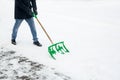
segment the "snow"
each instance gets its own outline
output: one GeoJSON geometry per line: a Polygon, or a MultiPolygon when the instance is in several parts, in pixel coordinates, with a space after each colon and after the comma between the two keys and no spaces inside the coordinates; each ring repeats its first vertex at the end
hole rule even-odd
{"type": "Polygon", "coordinates": [[[58,72],[53,68],[49,68],[49,67],[39,63],[32,61],[31,61],[27,58],[20,55],[16,55],[15,53],[17,52],[11,50],[5,49],[3,46],[0,50],[0,79],[9,80],[71,80],[71,78],[63,74],[58,72]]]}
{"type": "Polygon", "coordinates": [[[39,42],[40,41],[43,45],[43,47],[38,47],[33,45],[32,42],[32,37],[28,26],[26,22],[23,22],[19,30],[17,40],[17,45],[15,46],[10,44],[11,36],[12,29],[14,24],[14,1],[12,0],[2,0],[0,4],[0,9],[2,10],[0,14],[1,15],[0,20],[0,47],[4,47],[13,50],[18,54],[26,57],[33,61],[46,65],[50,67],[54,67],[54,68],[68,76],[69,76],[74,80],[120,80],[120,75],[119,77],[120,71],[120,26],[120,1],[106,0],[96,1],[98,0],[73,0],[58,0],[60,1],[52,0],[37,0],[38,10],[38,17],[45,28],[48,32],[55,43],[60,41],[64,41],[66,46],[70,51],[70,53],[67,53],[63,55],[61,53],[54,56],[58,59],[56,60],[52,59],[47,51],[47,47],[51,45],[49,41],[37,22],[35,19],[36,28],[38,33],[39,42]]]}

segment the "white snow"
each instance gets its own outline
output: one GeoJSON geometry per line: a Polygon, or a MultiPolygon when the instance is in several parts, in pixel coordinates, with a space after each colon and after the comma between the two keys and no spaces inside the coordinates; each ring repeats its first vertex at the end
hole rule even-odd
{"type": "Polygon", "coordinates": [[[30,32],[29,27],[25,21],[24,21],[20,27],[18,34],[17,41],[17,45],[15,46],[10,43],[11,38],[11,34],[14,23],[14,0],[1,0],[0,7],[1,12],[0,13],[0,47],[5,47],[12,50],[16,51],[17,53],[30,59],[30,60],[38,62],[55,68],[59,71],[73,78],[73,80],[120,80],[120,1],[106,0],[96,1],[98,0],[58,0],[60,1],[54,0],[37,0],[38,12],[38,17],[45,28],[55,43],[60,41],[64,41],[66,46],[70,51],[70,53],[67,53],[63,55],[58,53],[55,57],[58,59],[56,60],[52,59],[47,51],[47,47],[51,45],[49,41],[39,25],[35,19],[35,22],[39,40],[43,45],[43,47],[37,47],[32,44],[32,37],[30,32]]]}

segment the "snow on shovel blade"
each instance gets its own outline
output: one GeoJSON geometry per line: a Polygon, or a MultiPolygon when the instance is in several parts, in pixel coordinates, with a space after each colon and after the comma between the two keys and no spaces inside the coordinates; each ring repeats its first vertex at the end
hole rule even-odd
{"type": "Polygon", "coordinates": [[[65,47],[64,42],[64,41],[60,42],[59,42],[55,44],[52,44],[52,45],[48,47],[48,51],[53,59],[57,59],[54,57],[54,54],[59,53],[64,54],[69,52],[69,50],[65,47]]]}

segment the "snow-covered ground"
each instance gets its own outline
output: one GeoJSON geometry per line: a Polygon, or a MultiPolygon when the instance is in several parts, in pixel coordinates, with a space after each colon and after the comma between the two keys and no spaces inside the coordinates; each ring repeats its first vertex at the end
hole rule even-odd
{"type": "Polygon", "coordinates": [[[70,51],[71,52],[63,55],[59,54],[55,56],[57,60],[52,59],[47,51],[47,47],[51,45],[49,41],[37,22],[35,21],[38,34],[39,41],[43,44],[43,47],[37,47],[32,44],[32,37],[28,26],[26,22],[23,22],[19,30],[17,40],[17,45],[15,46],[10,44],[11,36],[12,29],[14,24],[14,0],[1,0],[0,7],[1,12],[0,13],[0,48],[4,47],[10,50],[16,51],[15,52],[19,55],[20,55],[24,56],[28,58],[32,61],[38,62],[42,64],[46,65],[50,67],[54,67],[58,71],[63,73],[68,76],[69,76],[74,80],[120,80],[120,26],[120,1],[106,0],[96,1],[98,0],[58,0],[60,1],[54,0],[37,0],[38,12],[39,13],[38,17],[52,38],[55,43],[60,41],[64,41],[66,46],[70,51]]]}
{"type": "Polygon", "coordinates": [[[71,80],[71,78],[70,77],[56,71],[55,68],[51,68],[43,64],[41,64],[37,62],[31,61],[27,58],[17,54],[14,54],[17,52],[4,48],[6,47],[1,47],[0,50],[0,80],[71,80]]]}

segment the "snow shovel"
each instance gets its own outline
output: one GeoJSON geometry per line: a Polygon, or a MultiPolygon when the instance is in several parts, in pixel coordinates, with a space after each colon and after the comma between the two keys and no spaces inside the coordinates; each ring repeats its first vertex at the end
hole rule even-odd
{"type": "Polygon", "coordinates": [[[59,42],[54,44],[52,40],[48,34],[43,26],[35,14],[33,12],[33,15],[43,30],[48,38],[52,45],[48,47],[48,51],[53,59],[57,59],[54,57],[54,54],[59,53],[64,54],[69,52],[69,50],[65,47],[64,42],[64,41],[59,42]]]}

